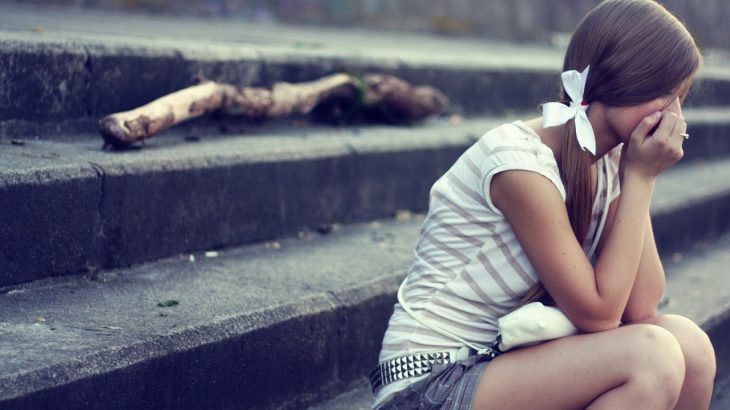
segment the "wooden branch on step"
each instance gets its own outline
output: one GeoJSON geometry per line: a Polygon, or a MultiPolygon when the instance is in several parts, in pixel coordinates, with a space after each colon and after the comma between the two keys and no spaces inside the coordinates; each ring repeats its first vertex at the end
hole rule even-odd
{"type": "Polygon", "coordinates": [[[310,114],[318,105],[335,99],[368,108],[377,109],[393,120],[406,122],[417,121],[440,112],[448,105],[448,100],[440,91],[428,86],[414,86],[396,77],[378,74],[368,74],[361,78],[346,74],[333,74],[311,82],[295,83],[278,82],[272,88],[238,87],[228,84],[206,81],[162,97],[134,110],[110,114],[99,121],[99,128],[105,144],[120,148],[149,138],[179,123],[216,111],[229,115],[237,115],[255,118],[271,118],[310,114]]]}

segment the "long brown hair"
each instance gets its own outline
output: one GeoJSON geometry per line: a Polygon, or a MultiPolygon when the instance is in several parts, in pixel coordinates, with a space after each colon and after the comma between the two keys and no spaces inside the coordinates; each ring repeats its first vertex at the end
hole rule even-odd
{"type": "MultiPolygon", "coordinates": [[[[673,93],[682,82],[696,72],[702,64],[702,58],[694,39],[681,22],[655,0],[605,0],[585,16],[573,34],[564,59],[563,71],[574,70],[581,71],[591,65],[584,92],[584,101],[589,103],[598,101],[611,106],[626,106],[637,105],[673,93]]],[[[579,243],[583,244],[590,225],[593,202],[591,186],[590,154],[579,147],[575,134],[575,129],[572,119],[566,126],[562,153],[559,164],[562,179],[566,187],[566,206],[573,231],[579,243]]],[[[544,289],[538,284],[530,290],[523,300],[527,301],[536,300],[546,296],[544,289]]],[[[571,101],[564,89],[560,97],[560,102],[567,103],[571,101]]]]}

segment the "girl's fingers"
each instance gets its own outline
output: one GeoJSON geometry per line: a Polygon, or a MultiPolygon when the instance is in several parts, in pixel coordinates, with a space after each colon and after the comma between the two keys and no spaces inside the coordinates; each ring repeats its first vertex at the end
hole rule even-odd
{"type": "Polygon", "coordinates": [[[632,143],[637,144],[641,144],[648,135],[652,128],[655,127],[662,117],[662,112],[656,112],[644,118],[637,126],[632,133],[631,136],[632,143]]]}
{"type": "Polygon", "coordinates": [[[684,144],[685,138],[684,134],[685,134],[687,130],[687,126],[686,122],[682,119],[680,119],[675,127],[673,137],[677,142],[680,146],[684,144]]]}
{"type": "Polygon", "coordinates": [[[684,153],[682,147],[684,137],[680,135],[686,131],[686,124],[680,113],[667,110],[648,116],[641,121],[632,134],[628,150],[629,155],[627,159],[633,167],[646,170],[647,175],[657,175],[681,159],[684,153]],[[653,127],[657,127],[652,135],[648,135],[653,127]]]}
{"type": "Polygon", "coordinates": [[[653,137],[666,141],[670,141],[675,133],[675,129],[680,118],[678,114],[670,111],[663,111],[662,114],[662,119],[656,131],[654,132],[653,137]]]}

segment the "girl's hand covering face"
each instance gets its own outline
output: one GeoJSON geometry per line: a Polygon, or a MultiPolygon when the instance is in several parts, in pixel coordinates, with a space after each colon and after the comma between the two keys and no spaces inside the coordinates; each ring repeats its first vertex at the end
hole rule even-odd
{"type": "Polygon", "coordinates": [[[685,138],[682,134],[686,132],[687,126],[682,114],[679,98],[677,97],[661,111],[649,115],[640,122],[631,134],[628,146],[624,146],[622,161],[623,172],[630,170],[648,178],[654,178],[681,159],[684,153],[682,147],[685,138]]]}

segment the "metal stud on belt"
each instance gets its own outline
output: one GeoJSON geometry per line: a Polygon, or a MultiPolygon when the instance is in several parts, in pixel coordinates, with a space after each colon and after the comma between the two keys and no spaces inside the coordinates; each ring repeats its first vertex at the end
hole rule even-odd
{"type": "Polygon", "coordinates": [[[401,379],[423,375],[431,371],[433,364],[446,364],[451,362],[450,352],[434,352],[432,353],[422,353],[398,357],[381,363],[376,368],[370,375],[370,380],[373,392],[382,386],[401,379]]]}

